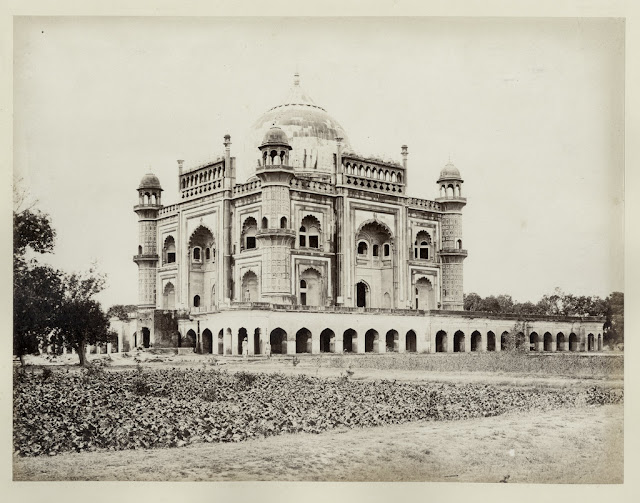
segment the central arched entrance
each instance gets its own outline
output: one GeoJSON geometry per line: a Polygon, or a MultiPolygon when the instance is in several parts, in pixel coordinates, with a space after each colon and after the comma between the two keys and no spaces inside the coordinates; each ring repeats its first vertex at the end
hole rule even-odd
{"type": "Polygon", "coordinates": [[[465,350],[465,335],[462,331],[458,330],[454,335],[454,352],[464,352],[465,350]]]}
{"type": "Polygon", "coordinates": [[[476,331],[474,331],[471,335],[471,351],[473,352],[477,352],[481,351],[481,336],[480,332],[476,331]]]}
{"type": "Polygon", "coordinates": [[[552,341],[553,339],[551,333],[547,332],[544,335],[544,351],[549,352],[553,351],[552,350],[552,341]]]}
{"type": "Polygon", "coordinates": [[[487,351],[496,351],[496,337],[494,332],[490,330],[487,334],[487,351]]]}
{"type": "Polygon", "coordinates": [[[386,352],[398,352],[399,348],[399,333],[395,330],[389,330],[386,334],[385,342],[386,344],[386,352]]]}
{"type": "Polygon", "coordinates": [[[287,335],[285,331],[280,328],[275,328],[270,334],[270,338],[271,354],[286,354],[286,341],[287,335]]]}
{"type": "Polygon", "coordinates": [[[569,337],[569,350],[573,352],[578,351],[578,338],[576,334],[575,333],[571,333],[569,337]]]}
{"type": "Polygon", "coordinates": [[[436,352],[446,352],[447,350],[447,332],[441,330],[437,332],[436,337],[436,352]]]}

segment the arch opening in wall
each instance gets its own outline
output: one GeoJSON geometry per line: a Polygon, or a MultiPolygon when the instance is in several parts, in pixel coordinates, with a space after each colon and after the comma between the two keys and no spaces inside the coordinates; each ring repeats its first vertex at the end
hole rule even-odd
{"type": "Polygon", "coordinates": [[[569,351],[570,351],[574,352],[579,350],[578,343],[578,338],[576,334],[575,333],[571,333],[569,337],[569,351]]]}
{"type": "Polygon", "coordinates": [[[165,286],[163,293],[163,308],[169,310],[175,310],[175,288],[172,282],[168,282],[165,286]]]}
{"type": "Polygon", "coordinates": [[[456,242],[456,248],[459,250],[463,249],[462,248],[462,240],[458,239],[456,242]]]}
{"type": "Polygon", "coordinates": [[[214,238],[212,232],[206,227],[200,224],[191,235],[189,239],[189,247],[191,250],[192,261],[198,263],[202,262],[202,256],[203,250],[214,248],[215,244],[214,238]]]}
{"type": "Polygon", "coordinates": [[[399,352],[399,335],[397,331],[392,329],[386,333],[385,342],[385,346],[386,352],[399,352]]]}
{"type": "Polygon", "coordinates": [[[526,337],[524,333],[520,332],[519,331],[516,335],[515,340],[515,348],[518,350],[526,349],[526,337]]]}
{"type": "Polygon", "coordinates": [[[543,347],[544,351],[549,352],[553,351],[553,337],[551,333],[547,332],[545,332],[543,342],[543,347]]]}
{"type": "Polygon", "coordinates": [[[238,332],[237,345],[237,354],[239,355],[243,355],[244,342],[246,341],[247,347],[248,345],[248,336],[247,329],[243,327],[241,327],[238,332]]]}
{"type": "Polygon", "coordinates": [[[223,355],[224,353],[224,333],[223,329],[220,329],[218,333],[217,340],[217,354],[219,355],[223,355]]]}
{"type": "Polygon", "coordinates": [[[587,351],[595,351],[595,337],[593,333],[589,333],[587,337],[587,351]]]}
{"type": "Polygon", "coordinates": [[[365,257],[367,256],[368,252],[368,246],[366,242],[361,240],[358,244],[357,249],[358,256],[365,257]]]}
{"type": "Polygon", "coordinates": [[[414,241],[414,258],[421,260],[428,260],[431,254],[430,250],[432,242],[431,241],[431,237],[427,231],[422,230],[418,232],[414,241]]]}
{"type": "Polygon", "coordinates": [[[417,337],[415,331],[411,330],[410,330],[406,333],[405,344],[405,351],[408,352],[413,353],[417,352],[417,337]]]}
{"type": "Polygon", "coordinates": [[[474,352],[478,352],[482,350],[481,345],[481,335],[479,331],[474,331],[471,335],[471,351],[474,352]]]}
{"type": "Polygon", "coordinates": [[[390,250],[391,248],[389,243],[385,243],[384,245],[383,252],[384,257],[389,257],[390,255],[390,250]]]}
{"type": "Polygon", "coordinates": [[[196,349],[197,337],[196,332],[192,329],[191,329],[187,332],[184,343],[185,347],[189,347],[193,348],[194,352],[196,349]]]}
{"type": "Polygon", "coordinates": [[[193,307],[195,308],[199,308],[200,306],[200,301],[201,299],[199,295],[195,295],[193,298],[193,307]]]}
{"type": "Polygon", "coordinates": [[[353,329],[347,329],[343,335],[343,352],[348,353],[357,352],[357,332],[353,329]]]}
{"type": "MultiPolygon", "coordinates": [[[[371,256],[378,257],[380,247],[391,242],[393,237],[391,231],[387,225],[377,220],[368,220],[361,224],[356,234],[357,251],[359,259],[367,258],[369,245],[376,252],[371,256]]],[[[374,267],[389,267],[390,265],[388,261],[373,260],[374,267]]]]}
{"type": "Polygon", "coordinates": [[[487,351],[496,351],[496,337],[494,332],[490,330],[487,334],[487,351]]]}
{"type": "Polygon", "coordinates": [[[151,343],[150,340],[150,332],[149,328],[143,326],[142,331],[142,337],[143,347],[145,348],[149,348],[151,343]]]}
{"type": "Polygon", "coordinates": [[[241,287],[242,291],[242,298],[241,296],[243,302],[258,302],[259,298],[259,281],[256,273],[249,269],[242,277],[241,287]]]}
{"type": "Polygon", "coordinates": [[[255,328],[253,336],[253,341],[254,355],[258,355],[262,354],[262,351],[260,339],[260,334],[261,332],[260,328],[255,328]]]}
{"type": "Polygon", "coordinates": [[[243,222],[241,236],[241,250],[256,249],[256,244],[257,222],[255,218],[250,216],[246,218],[243,222]]]}
{"type": "Polygon", "coordinates": [[[597,349],[598,351],[602,351],[602,334],[598,334],[597,339],[597,349]]]}
{"type": "Polygon", "coordinates": [[[287,354],[286,344],[287,338],[287,333],[281,328],[277,328],[272,330],[270,334],[270,338],[271,354],[287,354]]]}
{"type": "Polygon", "coordinates": [[[268,227],[268,221],[267,217],[263,217],[262,220],[262,229],[267,229],[268,227]]]}
{"type": "Polygon", "coordinates": [[[529,337],[529,350],[531,351],[535,351],[538,349],[539,337],[537,333],[536,332],[532,332],[529,337]]]}
{"type": "Polygon", "coordinates": [[[170,264],[176,262],[176,247],[174,238],[170,235],[165,239],[163,249],[164,253],[163,254],[163,260],[165,264],[170,264]]]}
{"type": "Polygon", "coordinates": [[[361,307],[365,308],[368,307],[369,302],[369,287],[365,282],[361,281],[356,284],[356,303],[357,307],[361,307]]]}
{"type": "Polygon", "coordinates": [[[205,329],[202,333],[202,349],[203,353],[208,354],[213,354],[213,339],[211,331],[209,329],[205,329]]]}
{"type": "Polygon", "coordinates": [[[435,295],[433,286],[430,280],[425,277],[423,277],[416,280],[415,287],[415,309],[428,310],[433,310],[435,307],[435,295]]]}
{"type": "Polygon", "coordinates": [[[448,346],[447,334],[445,331],[441,330],[437,332],[436,337],[436,352],[447,352],[447,344],[448,346]]]}
{"type": "Polygon", "coordinates": [[[312,353],[312,336],[310,331],[306,328],[301,328],[296,334],[296,353],[312,353]]]}
{"type": "Polygon", "coordinates": [[[331,353],[335,352],[335,334],[332,330],[327,328],[322,331],[320,335],[320,353],[331,353]]]}
{"type": "Polygon", "coordinates": [[[454,337],[454,352],[464,352],[465,350],[465,334],[461,331],[459,330],[455,332],[454,337]]]}
{"type": "Polygon", "coordinates": [[[392,306],[391,295],[388,293],[390,292],[385,292],[383,296],[383,303],[382,307],[386,309],[390,309],[394,306],[392,306]]]}
{"type": "Polygon", "coordinates": [[[300,273],[300,292],[300,301],[301,305],[316,306],[322,306],[325,302],[324,280],[320,271],[311,267],[309,267],[300,273]]]}
{"type": "Polygon", "coordinates": [[[225,332],[225,340],[229,342],[228,343],[224,348],[224,352],[227,356],[232,354],[232,333],[231,328],[227,328],[225,332]]]}
{"type": "Polygon", "coordinates": [[[280,228],[282,229],[286,229],[287,227],[287,219],[284,215],[280,220],[280,228]]]}
{"type": "Polygon", "coordinates": [[[138,255],[142,255],[143,253],[143,248],[140,244],[138,247],[138,255]]]}
{"type": "Polygon", "coordinates": [[[508,331],[504,331],[501,335],[500,342],[502,351],[513,349],[514,348],[509,347],[509,333],[508,331]]]}
{"type": "Polygon", "coordinates": [[[556,351],[565,351],[568,349],[566,343],[566,338],[562,332],[561,332],[557,334],[556,351]]]}
{"type": "Polygon", "coordinates": [[[370,352],[378,352],[379,348],[378,349],[379,341],[379,335],[377,331],[373,329],[369,329],[365,334],[365,353],[370,352]]]}
{"type": "Polygon", "coordinates": [[[319,249],[321,229],[319,220],[314,215],[306,215],[301,222],[299,244],[300,242],[300,247],[305,247],[319,249]]]}

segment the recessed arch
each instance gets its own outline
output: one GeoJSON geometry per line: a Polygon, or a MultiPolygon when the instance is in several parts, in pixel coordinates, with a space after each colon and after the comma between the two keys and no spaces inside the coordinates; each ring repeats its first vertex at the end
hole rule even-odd
{"type": "Polygon", "coordinates": [[[416,334],[414,330],[410,330],[406,333],[405,340],[405,351],[408,352],[417,352],[417,339],[416,334]]]}
{"type": "Polygon", "coordinates": [[[466,337],[464,333],[460,330],[459,330],[455,332],[454,337],[454,352],[464,352],[465,350],[465,339],[466,337]]]}
{"type": "Polygon", "coordinates": [[[287,352],[286,344],[287,338],[287,333],[283,329],[278,327],[270,332],[270,338],[271,354],[286,354],[287,352]]]}
{"type": "Polygon", "coordinates": [[[302,328],[296,332],[296,353],[312,353],[312,335],[309,329],[305,328],[302,328]]]}
{"type": "Polygon", "coordinates": [[[357,352],[357,332],[353,329],[347,329],[343,334],[343,352],[348,353],[357,352]]]}
{"type": "Polygon", "coordinates": [[[399,335],[396,330],[392,329],[387,332],[385,338],[385,347],[387,352],[399,352],[399,335]]]}
{"type": "Polygon", "coordinates": [[[481,344],[482,339],[481,334],[478,330],[472,332],[471,337],[471,351],[474,352],[478,352],[482,350],[482,342],[481,344]]]}
{"type": "Polygon", "coordinates": [[[365,353],[370,352],[378,352],[379,348],[379,336],[378,332],[374,329],[369,329],[365,334],[365,353]]]}
{"type": "Polygon", "coordinates": [[[335,334],[333,330],[326,328],[321,332],[320,337],[320,353],[331,353],[335,352],[335,334]]]}
{"type": "Polygon", "coordinates": [[[436,333],[436,352],[447,352],[448,350],[448,338],[447,333],[443,330],[441,330],[436,333]]]}

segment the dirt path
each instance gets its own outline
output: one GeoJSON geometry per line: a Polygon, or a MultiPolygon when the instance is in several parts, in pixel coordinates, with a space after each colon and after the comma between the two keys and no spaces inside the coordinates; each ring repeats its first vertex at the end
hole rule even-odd
{"type": "Polygon", "coordinates": [[[53,457],[14,458],[14,480],[126,480],[167,481],[190,480],[227,481],[269,480],[276,481],[429,481],[543,483],[621,483],[623,478],[623,405],[565,409],[541,413],[516,414],[452,422],[424,422],[356,430],[334,430],[318,435],[306,434],[286,435],[232,444],[203,444],[171,449],[65,454],[53,457]]]}

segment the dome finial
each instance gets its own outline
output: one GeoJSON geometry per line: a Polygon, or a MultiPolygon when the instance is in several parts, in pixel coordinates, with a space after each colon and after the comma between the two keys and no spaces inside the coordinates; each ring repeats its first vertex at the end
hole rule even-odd
{"type": "Polygon", "coordinates": [[[300,82],[299,73],[297,70],[294,75],[294,84],[295,86],[299,86],[300,82]]]}

